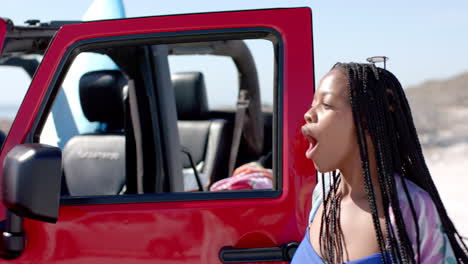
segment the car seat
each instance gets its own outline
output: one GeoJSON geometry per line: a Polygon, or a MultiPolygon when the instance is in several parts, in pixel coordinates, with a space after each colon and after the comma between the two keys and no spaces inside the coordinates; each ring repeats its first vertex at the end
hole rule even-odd
{"type": "Polygon", "coordinates": [[[79,84],[80,101],[84,115],[90,121],[100,122],[102,129],[93,133],[84,134],[75,136],[68,141],[63,150],[63,165],[65,182],[69,195],[74,196],[114,195],[122,192],[126,182],[125,140],[124,129],[124,107],[123,88],[128,81],[119,70],[109,70],[107,71],[96,71],[87,73],[81,77],[79,84]]]}
{"type": "MultiPolygon", "coordinates": [[[[199,72],[185,72],[174,74],[171,76],[175,92],[180,143],[184,148],[189,150],[198,171],[205,191],[211,183],[227,176],[228,159],[232,132],[228,133],[232,127],[228,121],[223,119],[210,119],[204,80],[203,74],[199,72]]],[[[197,189],[197,185],[193,170],[187,155],[181,152],[184,170],[184,189],[188,191],[197,189]]]]}

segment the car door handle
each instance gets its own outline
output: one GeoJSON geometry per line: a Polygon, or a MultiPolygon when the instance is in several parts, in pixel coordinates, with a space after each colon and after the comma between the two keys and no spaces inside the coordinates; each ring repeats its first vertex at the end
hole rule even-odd
{"type": "Polygon", "coordinates": [[[231,263],[254,262],[281,261],[285,261],[290,262],[299,244],[298,242],[291,242],[278,247],[251,248],[243,248],[223,247],[220,251],[219,256],[220,260],[224,263],[231,263]]]}

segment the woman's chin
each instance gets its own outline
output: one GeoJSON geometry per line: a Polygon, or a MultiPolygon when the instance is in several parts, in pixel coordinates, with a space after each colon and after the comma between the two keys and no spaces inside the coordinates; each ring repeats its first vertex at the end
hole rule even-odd
{"type": "Polygon", "coordinates": [[[318,172],[323,174],[324,173],[330,172],[327,170],[323,170],[316,166],[317,173],[318,172]]]}
{"type": "Polygon", "coordinates": [[[316,163],[318,162],[313,161],[315,168],[319,173],[328,173],[334,171],[336,170],[327,166],[321,166],[321,164],[316,163]]]}
{"type": "Polygon", "coordinates": [[[317,171],[317,172],[322,173],[323,173],[323,171],[319,165],[313,160],[312,160],[314,164],[314,166],[317,171]]]}
{"type": "MultiPolygon", "coordinates": [[[[316,153],[314,148],[309,148],[306,152],[305,154],[306,158],[310,159],[313,163],[316,170],[321,173],[327,173],[336,170],[336,168],[330,164],[324,164],[324,162],[321,162],[320,161],[320,155],[316,153]]],[[[325,162],[326,163],[331,163],[329,162],[325,162]]]]}

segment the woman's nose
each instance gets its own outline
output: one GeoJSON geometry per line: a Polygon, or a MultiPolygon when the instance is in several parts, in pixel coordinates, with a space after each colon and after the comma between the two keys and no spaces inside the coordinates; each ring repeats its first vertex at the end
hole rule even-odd
{"type": "Polygon", "coordinates": [[[304,116],[304,120],[305,118],[306,123],[313,123],[317,122],[317,119],[316,114],[312,109],[308,109],[310,110],[306,112],[304,116]]]}

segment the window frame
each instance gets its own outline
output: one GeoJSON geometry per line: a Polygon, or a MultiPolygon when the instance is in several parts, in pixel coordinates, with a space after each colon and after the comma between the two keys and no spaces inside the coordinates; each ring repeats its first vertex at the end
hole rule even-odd
{"type": "MultiPolygon", "coordinates": [[[[274,60],[273,103],[273,129],[272,134],[273,176],[276,181],[273,190],[225,191],[211,192],[199,192],[155,193],[133,194],[101,196],[61,196],[61,205],[125,204],[130,203],[199,201],[218,200],[236,200],[280,197],[283,191],[283,171],[281,159],[283,139],[282,134],[283,120],[282,116],[283,110],[283,70],[284,58],[283,41],[280,33],[273,28],[265,27],[249,27],[245,28],[232,28],[188,31],[151,33],[128,35],[119,35],[86,39],[77,41],[67,49],[58,66],[52,78],[41,106],[34,120],[33,125],[26,138],[25,143],[39,142],[39,135],[50,111],[61,84],[72,62],[79,53],[103,47],[129,45],[133,46],[149,44],[153,45],[171,43],[206,41],[211,41],[227,39],[250,39],[261,38],[257,35],[270,35],[274,37],[272,41],[275,56],[274,60]]],[[[158,122],[165,122],[157,117],[158,122]]],[[[160,123],[153,124],[160,128],[160,123]]],[[[155,138],[156,143],[161,140],[155,138]]],[[[159,138],[159,132],[155,131],[159,138]]],[[[167,162],[163,158],[163,163],[167,162]]]]}

